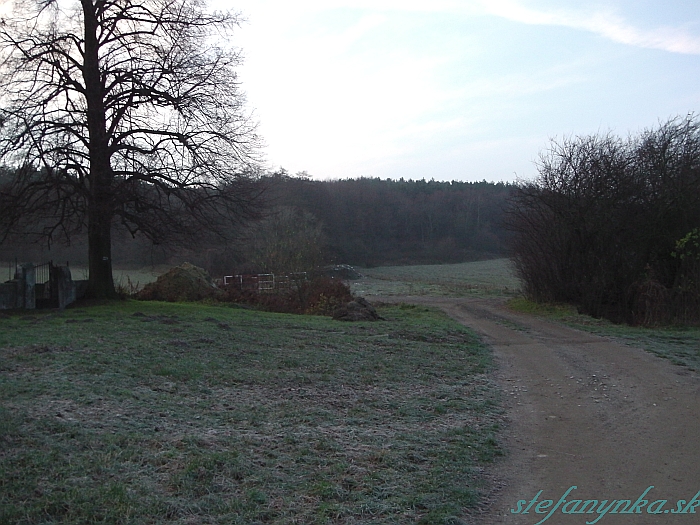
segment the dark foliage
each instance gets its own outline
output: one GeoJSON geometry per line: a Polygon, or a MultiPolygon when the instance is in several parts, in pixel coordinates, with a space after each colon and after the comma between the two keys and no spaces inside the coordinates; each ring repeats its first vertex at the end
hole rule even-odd
{"type": "Polygon", "coordinates": [[[220,301],[251,305],[260,309],[272,312],[323,315],[331,315],[336,308],[354,299],[348,286],[340,280],[336,280],[326,277],[317,277],[308,281],[300,283],[299,287],[282,293],[259,293],[249,290],[241,290],[234,286],[227,287],[220,301]]]}
{"type": "Polygon", "coordinates": [[[308,282],[309,283],[302,287],[300,296],[304,307],[304,312],[319,315],[330,315],[339,307],[353,300],[353,297],[349,287],[343,281],[326,277],[317,277],[308,282]]]}
{"type": "MultiPolygon", "coordinates": [[[[259,178],[258,183],[267,189],[266,198],[270,204],[264,219],[247,230],[234,231],[240,237],[248,236],[249,242],[224,242],[219,239],[205,239],[200,234],[200,246],[192,250],[167,242],[155,247],[147,238],[139,234],[133,240],[126,230],[114,229],[115,263],[139,266],[189,261],[207,269],[213,275],[220,276],[242,271],[255,273],[266,271],[273,258],[259,256],[266,250],[281,248],[294,258],[277,256],[278,260],[296,268],[300,262],[329,262],[366,266],[394,264],[428,264],[461,262],[505,255],[508,234],[502,227],[504,208],[515,187],[511,184],[478,182],[395,181],[363,178],[359,179],[324,181],[279,173],[259,178]],[[279,236],[284,229],[277,227],[291,221],[279,221],[289,217],[296,229],[293,235],[279,236]],[[303,230],[306,239],[316,241],[308,245],[291,242],[303,230]]],[[[14,241],[8,245],[6,258],[70,260],[78,265],[84,257],[86,239],[75,235],[72,247],[54,246],[51,253],[14,241]]],[[[294,271],[291,267],[280,271],[294,271]]]]}
{"type": "Polygon", "coordinates": [[[599,317],[640,324],[660,324],[670,321],[699,322],[698,295],[698,256],[693,243],[700,221],[700,122],[692,115],[684,119],[675,119],[626,141],[610,135],[577,137],[555,142],[541,155],[537,180],[520,185],[512,198],[507,221],[513,234],[512,247],[515,263],[528,295],[538,301],[566,302],[578,305],[581,311],[599,317]]]}
{"type": "Polygon", "coordinates": [[[281,172],[266,179],[269,190],[269,199],[279,205],[300,208],[319,220],[323,224],[329,255],[334,262],[365,266],[374,266],[392,264],[428,264],[469,261],[505,253],[507,232],[501,226],[506,201],[514,188],[510,184],[479,182],[396,181],[367,178],[326,181],[313,180],[302,175],[293,177],[281,172]]]}

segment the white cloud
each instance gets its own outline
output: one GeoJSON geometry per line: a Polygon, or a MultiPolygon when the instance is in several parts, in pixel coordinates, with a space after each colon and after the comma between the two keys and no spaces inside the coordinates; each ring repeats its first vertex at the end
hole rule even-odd
{"type": "Polygon", "coordinates": [[[560,26],[589,31],[616,42],[638,47],[661,50],[675,53],[700,55],[700,36],[692,34],[683,28],[666,26],[648,30],[639,29],[631,25],[611,10],[591,12],[565,10],[543,11],[530,8],[515,0],[480,0],[483,9],[487,13],[523,24],[560,26]]]}
{"type": "MultiPolygon", "coordinates": [[[[646,91],[642,99],[625,95],[625,104],[618,103],[621,89],[632,93],[653,68],[646,65],[668,62],[661,53],[645,53],[635,58],[644,66],[637,77],[632,63],[625,76],[613,76],[606,68],[619,57],[601,57],[596,46],[591,49],[571,48],[568,43],[581,41],[570,33],[587,32],[624,45],[700,55],[700,38],[692,34],[690,24],[662,28],[653,13],[646,19],[651,29],[642,29],[616,11],[587,3],[558,0],[301,0],[290,2],[278,0],[237,0],[236,5],[250,20],[240,30],[236,44],[241,45],[247,58],[240,77],[261,123],[260,133],[266,138],[268,159],[274,167],[281,165],[292,171],[306,170],[319,177],[362,176],[394,176],[450,178],[512,178],[514,172],[527,177],[533,170],[531,162],[549,133],[585,129],[591,124],[636,125],[636,117],[667,113],[646,91]],[[555,31],[533,41],[522,40],[533,32],[501,22],[507,20],[524,25],[570,28],[575,31],[555,31]],[[562,43],[556,54],[547,47],[562,43]],[[575,3],[585,7],[564,8],[575,3]]],[[[675,86],[693,86],[688,70],[681,75],[689,81],[675,86]]],[[[658,91],[665,99],[673,93],[658,91]]]]}
{"type": "Polygon", "coordinates": [[[674,53],[700,55],[700,35],[694,34],[682,26],[663,26],[651,29],[641,29],[631,24],[612,9],[582,10],[562,9],[539,9],[528,7],[523,0],[433,0],[429,2],[422,0],[302,0],[293,3],[241,0],[243,11],[257,11],[272,7],[279,13],[278,19],[281,23],[288,22],[290,18],[303,18],[311,13],[326,12],[338,9],[350,9],[369,12],[369,17],[364,21],[367,25],[356,29],[359,35],[384,21],[376,14],[391,12],[409,12],[442,13],[461,15],[487,14],[530,25],[543,25],[567,27],[591,32],[616,42],[637,47],[661,50],[674,53]]]}

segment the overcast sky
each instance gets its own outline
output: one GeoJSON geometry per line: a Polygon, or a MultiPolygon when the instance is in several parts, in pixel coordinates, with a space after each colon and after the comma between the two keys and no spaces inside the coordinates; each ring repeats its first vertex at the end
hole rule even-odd
{"type": "Polygon", "coordinates": [[[236,45],[241,45],[246,60],[239,75],[266,144],[265,154],[270,168],[284,167],[291,173],[306,171],[317,179],[361,177],[451,180],[511,181],[535,176],[534,160],[552,137],[610,131],[626,136],[674,116],[700,110],[700,0],[608,0],[604,1],[528,0],[234,0],[226,5],[242,12],[248,20],[237,33],[236,45]]]}

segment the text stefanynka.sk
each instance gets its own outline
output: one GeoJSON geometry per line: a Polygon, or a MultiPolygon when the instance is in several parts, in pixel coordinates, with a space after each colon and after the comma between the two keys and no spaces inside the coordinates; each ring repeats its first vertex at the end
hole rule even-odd
{"type": "Polygon", "coordinates": [[[557,501],[550,499],[540,499],[544,491],[540,490],[531,500],[519,500],[514,508],[509,509],[512,514],[534,514],[533,518],[537,519],[544,516],[532,525],[541,525],[557,512],[567,515],[577,516],[582,515],[587,518],[586,525],[593,525],[597,523],[607,514],[638,514],[645,513],[654,515],[665,514],[696,514],[696,509],[700,507],[700,490],[689,500],[679,499],[669,504],[669,500],[663,499],[654,500],[648,495],[655,486],[649,486],[636,500],[618,499],[610,500],[606,499],[600,500],[593,499],[585,500],[569,498],[570,494],[579,487],[571,486],[557,501]]]}

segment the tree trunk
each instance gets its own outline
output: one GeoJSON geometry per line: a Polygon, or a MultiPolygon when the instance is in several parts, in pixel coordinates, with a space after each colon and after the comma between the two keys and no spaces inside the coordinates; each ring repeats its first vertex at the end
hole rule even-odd
{"type": "MultiPolygon", "coordinates": [[[[95,298],[111,298],[116,296],[112,273],[111,242],[111,216],[105,220],[104,214],[99,209],[94,211],[91,209],[89,216],[88,232],[89,270],[88,297],[95,298]]],[[[98,207],[94,205],[90,208],[98,207]]]]}
{"type": "Polygon", "coordinates": [[[112,273],[111,240],[111,226],[114,208],[112,195],[113,173],[111,168],[108,138],[106,128],[106,114],[104,102],[104,89],[99,60],[98,25],[95,6],[91,0],[82,0],[85,32],[85,49],[83,69],[87,107],[87,122],[89,137],[89,164],[88,225],[89,281],[87,295],[91,298],[111,298],[116,296],[112,273]]]}

